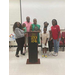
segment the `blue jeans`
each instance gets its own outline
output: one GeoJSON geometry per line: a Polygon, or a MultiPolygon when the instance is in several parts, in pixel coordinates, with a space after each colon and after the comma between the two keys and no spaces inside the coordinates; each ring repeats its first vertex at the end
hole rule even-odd
{"type": "Polygon", "coordinates": [[[53,39],[54,45],[54,52],[57,53],[58,53],[59,49],[59,45],[60,39],[59,37],[59,41],[53,39]]]}

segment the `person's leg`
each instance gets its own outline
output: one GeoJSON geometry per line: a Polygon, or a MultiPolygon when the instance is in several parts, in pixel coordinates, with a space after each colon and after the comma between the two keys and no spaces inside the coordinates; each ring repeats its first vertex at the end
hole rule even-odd
{"type": "MultiPolygon", "coordinates": [[[[26,46],[28,46],[28,41],[29,37],[26,37],[26,46]]],[[[29,46],[28,49],[29,51],[29,46]]]]}
{"type": "Polygon", "coordinates": [[[44,48],[44,57],[45,55],[45,46],[44,48]]]}
{"type": "Polygon", "coordinates": [[[44,57],[44,47],[43,49],[43,53],[42,57],[44,57]]]}
{"type": "Polygon", "coordinates": [[[28,37],[26,35],[25,40],[25,51],[26,49],[26,45],[28,45],[28,37]]]}
{"type": "Polygon", "coordinates": [[[17,46],[16,55],[18,57],[20,56],[18,54],[20,49],[19,48],[19,39],[16,39],[17,46]]]}
{"type": "Polygon", "coordinates": [[[59,41],[56,40],[56,51],[54,55],[55,56],[59,55],[58,54],[59,46],[59,41]]]}
{"type": "Polygon", "coordinates": [[[54,51],[56,54],[56,40],[53,39],[54,45],[54,51]]]}
{"type": "Polygon", "coordinates": [[[23,36],[21,39],[21,54],[24,55],[26,54],[22,52],[24,51],[23,50],[25,39],[23,36]]]}
{"type": "Polygon", "coordinates": [[[18,56],[19,50],[19,48],[17,48],[16,52],[16,56],[18,56]]]}
{"type": "Polygon", "coordinates": [[[52,39],[50,42],[50,53],[52,51],[53,41],[52,39]]]}
{"type": "Polygon", "coordinates": [[[48,47],[48,42],[45,46],[45,57],[47,57],[47,53],[48,47]]]}
{"type": "Polygon", "coordinates": [[[24,42],[25,48],[24,53],[26,53],[26,36],[25,39],[25,44],[24,42]]]}
{"type": "Polygon", "coordinates": [[[48,45],[49,53],[49,57],[51,55],[50,52],[50,41],[48,41],[48,45]]]}
{"type": "Polygon", "coordinates": [[[44,54],[44,47],[43,49],[43,56],[44,54]]]}
{"type": "Polygon", "coordinates": [[[59,46],[60,38],[58,42],[56,39],[56,52],[57,54],[59,50],[59,46]]]}
{"type": "Polygon", "coordinates": [[[47,48],[45,48],[45,56],[47,59],[47,48]]]}
{"type": "Polygon", "coordinates": [[[21,55],[23,52],[23,46],[22,48],[23,44],[23,38],[19,38],[21,39],[20,42],[20,47],[21,55]]]}
{"type": "Polygon", "coordinates": [[[52,41],[53,40],[49,41],[49,57],[51,55],[52,47],[52,41]]]}
{"type": "Polygon", "coordinates": [[[45,48],[45,55],[47,52],[47,48],[45,48]]]}
{"type": "Polygon", "coordinates": [[[44,44],[42,44],[42,46],[43,52],[42,57],[44,57],[44,44]]]}
{"type": "Polygon", "coordinates": [[[50,41],[48,41],[48,45],[49,51],[50,53],[50,41]]]}

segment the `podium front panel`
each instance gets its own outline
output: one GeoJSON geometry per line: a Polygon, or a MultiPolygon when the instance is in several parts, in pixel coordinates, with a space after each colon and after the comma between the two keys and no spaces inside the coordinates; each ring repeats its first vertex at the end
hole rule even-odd
{"type": "Polygon", "coordinates": [[[29,55],[29,62],[34,63],[38,61],[38,52],[37,48],[38,44],[37,40],[38,38],[37,37],[37,33],[34,32],[32,33],[27,34],[29,35],[28,39],[28,43],[29,55]]]}

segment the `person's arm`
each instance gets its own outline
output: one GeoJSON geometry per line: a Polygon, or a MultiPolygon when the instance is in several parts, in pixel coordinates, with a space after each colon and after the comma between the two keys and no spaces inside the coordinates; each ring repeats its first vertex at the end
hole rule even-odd
{"type": "Polygon", "coordinates": [[[24,36],[24,31],[19,29],[20,28],[16,28],[15,31],[15,35],[16,33],[17,37],[21,37],[24,36]]]}
{"type": "Polygon", "coordinates": [[[23,31],[26,31],[24,30],[26,29],[22,28],[23,31]]]}
{"type": "Polygon", "coordinates": [[[60,31],[60,27],[58,25],[58,36],[57,41],[59,41],[60,31]]]}
{"type": "Polygon", "coordinates": [[[30,27],[30,31],[32,31],[32,24],[30,27]]]}
{"type": "Polygon", "coordinates": [[[57,41],[59,41],[60,30],[58,33],[58,37],[57,41]]]}
{"type": "Polygon", "coordinates": [[[40,24],[39,26],[39,30],[37,31],[41,32],[40,28],[40,24]]]}

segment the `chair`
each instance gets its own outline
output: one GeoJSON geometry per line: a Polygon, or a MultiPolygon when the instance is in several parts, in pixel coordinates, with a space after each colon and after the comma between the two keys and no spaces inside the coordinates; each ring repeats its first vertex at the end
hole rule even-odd
{"type": "MultiPolygon", "coordinates": [[[[62,39],[60,38],[59,47],[61,48],[63,45],[62,39]]],[[[62,36],[61,32],[60,34],[60,37],[62,36]]]]}
{"type": "Polygon", "coordinates": [[[64,52],[65,42],[65,32],[62,32],[62,37],[61,37],[63,44],[63,50],[64,52]]]}

